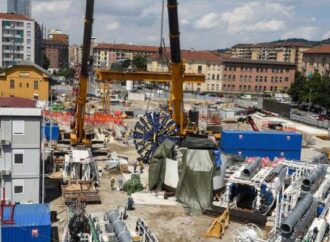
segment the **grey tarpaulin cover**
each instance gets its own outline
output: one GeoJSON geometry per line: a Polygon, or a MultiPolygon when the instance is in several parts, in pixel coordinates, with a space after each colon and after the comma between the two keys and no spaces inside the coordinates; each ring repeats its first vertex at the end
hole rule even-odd
{"type": "Polygon", "coordinates": [[[157,149],[151,158],[149,166],[149,189],[152,190],[158,189],[162,189],[164,183],[166,167],[166,158],[168,158],[172,159],[173,157],[173,151],[175,143],[169,140],[165,140],[157,149]]]}
{"type": "Polygon", "coordinates": [[[216,149],[217,147],[217,145],[213,142],[210,140],[206,138],[190,137],[186,137],[181,143],[180,147],[185,147],[189,149],[216,149]]]}
{"type": "Polygon", "coordinates": [[[187,149],[179,173],[179,181],[176,192],[176,198],[181,202],[187,205],[188,208],[192,214],[202,213],[206,208],[210,206],[213,198],[213,178],[215,167],[213,160],[213,155],[212,151],[208,150],[197,150],[187,149]]]}

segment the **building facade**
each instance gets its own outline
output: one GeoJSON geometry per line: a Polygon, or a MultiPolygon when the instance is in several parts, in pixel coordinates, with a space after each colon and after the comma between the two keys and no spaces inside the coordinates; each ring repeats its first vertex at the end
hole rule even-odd
{"type": "Polygon", "coordinates": [[[278,43],[271,43],[249,44],[239,44],[232,47],[232,57],[235,58],[247,59],[258,60],[263,60],[276,61],[287,62],[292,63],[296,65],[298,70],[301,70],[303,66],[303,52],[312,47],[308,44],[303,42],[280,42],[278,43]]]}
{"type": "Polygon", "coordinates": [[[69,46],[69,65],[70,67],[74,67],[75,65],[83,63],[82,62],[82,47],[78,45],[74,44],[74,45],[69,46]]]}
{"type": "Polygon", "coordinates": [[[16,65],[12,67],[8,68],[0,74],[0,97],[8,97],[12,96],[30,99],[36,99],[44,101],[48,101],[49,93],[49,73],[39,66],[35,64],[23,62],[16,65]]]}
{"type": "Polygon", "coordinates": [[[41,109],[37,108],[18,108],[0,107],[0,160],[2,176],[3,180],[2,181],[5,188],[6,199],[14,203],[18,202],[21,203],[40,203],[40,154],[41,136],[40,132],[41,128],[41,109]]]}
{"type": "Polygon", "coordinates": [[[52,39],[45,39],[43,43],[44,51],[45,54],[48,59],[50,64],[49,68],[52,69],[58,70],[60,69],[64,69],[69,67],[69,51],[68,44],[64,42],[58,40],[52,39]]]}
{"type": "Polygon", "coordinates": [[[94,67],[99,68],[106,69],[110,69],[112,64],[118,61],[127,59],[132,60],[136,56],[140,55],[145,57],[149,57],[158,52],[158,47],[154,46],[137,45],[119,44],[97,44],[93,49],[94,67]]]}
{"type": "Polygon", "coordinates": [[[312,48],[304,52],[303,57],[303,70],[306,76],[310,76],[314,74],[313,73],[317,72],[321,74],[321,75],[325,75],[329,76],[330,72],[330,44],[323,44],[325,45],[320,45],[312,48]]]}
{"type": "Polygon", "coordinates": [[[23,15],[17,14],[10,14],[0,13],[0,53],[0,67],[5,68],[11,66],[20,61],[27,60],[35,63],[36,51],[35,44],[36,46],[36,40],[35,31],[36,25],[34,21],[23,15]]]}
{"type": "MultiPolygon", "coordinates": [[[[207,51],[194,51],[182,50],[181,52],[185,67],[185,73],[196,73],[205,75],[205,83],[184,83],[183,90],[187,92],[221,92],[221,75],[222,77],[221,61],[219,57],[207,51]]],[[[159,72],[168,72],[168,62],[159,60],[158,55],[154,55],[150,60],[148,64],[148,71],[159,72]]],[[[167,59],[169,59],[169,54],[167,50],[167,59]]]]}
{"type": "Polygon", "coordinates": [[[252,60],[233,58],[222,58],[221,65],[223,71],[221,76],[222,86],[222,92],[229,93],[250,93],[252,94],[286,92],[294,81],[296,65],[288,62],[268,61],[252,60]]]}
{"type": "Polygon", "coordinates": [[[31,4],[30,0],[7,0],[7,12],[10,13],[15,13],[24,15],[30,18],[31,16],[31,4]]]}

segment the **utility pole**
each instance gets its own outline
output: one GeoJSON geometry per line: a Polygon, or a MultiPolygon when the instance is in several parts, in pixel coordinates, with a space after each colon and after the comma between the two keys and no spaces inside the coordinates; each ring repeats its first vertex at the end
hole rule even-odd
{"type": "MultiPolygon", "coordinates": [[[[45,179],[44,181],[45,173],[45,140],[44,142],[45,136],[45,124],[46,126],[45,119],[45,113],[43,112],[43,120],[42,124],[43,128],[42,143],[42,204],[44,204],[45,196],[45,179]]],[[[45,107],[44,109],[43,111],[45,111],[45,107]]]]}
{"type": "Polygon", "coordinates": [[[310,87],[309,92],[309,97],[308,112],[308,119],[310,122],[310,113],[311,99],[311,94],[312,90],[310,87]]]}

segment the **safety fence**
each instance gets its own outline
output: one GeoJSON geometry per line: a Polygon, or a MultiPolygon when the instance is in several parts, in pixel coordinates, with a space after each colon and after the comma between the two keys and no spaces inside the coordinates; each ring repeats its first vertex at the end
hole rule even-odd
{"type": "Polygon", "coordinates": [[[327,120],[318,120],[308,116],[309,115],[302,115],[304,114],[299,115],[298,113],[296,114],[295,114],[291,112],[290,115],[290,119],[303,123],[311,125],[322,128],[328,129],[329,127],[329,121],[327,120]]]}
{"type": "MultiPolygon", "coordinates": [[[[121,112],[117,112],[114,114],[108,114],[96,112],[90,115],[85,114],[84,119],[85,124],[96,127],[105,126],[115,124],[122,124],[123,120],[122,114],[121,112]]],[[[50,119],[51,118],[57,121],[59,125],[70,125],[74,118],[71,112],[56,112],[44,111],[43,114],[46,117],[50,119]]]]}

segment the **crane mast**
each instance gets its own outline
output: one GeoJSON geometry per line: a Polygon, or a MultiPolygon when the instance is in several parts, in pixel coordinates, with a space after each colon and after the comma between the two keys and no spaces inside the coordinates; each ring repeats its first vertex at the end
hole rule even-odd
{"type": "Polygon", "coordinates": [[[171,89],[170,108],[172,111],[172,117],[175,122],[179,125],[181,134],[183,131],[184,116],[183,97],[183,86],[184,66],[181,59],[180,38],[179,26],[178,15],[178,4],[177,0],[168,0],[168,6],[169,31],[171,54],[171,66],[172,72],[171,89]]]}
{"type": "Polygon", "coordinates": [[[86,135],[84,127],[84,119],[86,102],[87,94],[87,89],[89,74],[89,65],[91,60],[90,57],[90,52],[92,32],[93,17],[94,9],[94,0],[87,0],[86,5],[85,19],[84,26],[83,48],[82,59],[81,72],[79,80],[79,89],[76,102],[76,107],[74,121],[74,127],[71,134],[71,144],[75,145],[78,144],[90,144],[90,140],[86,139],[86,135]]]}

